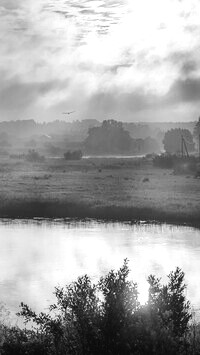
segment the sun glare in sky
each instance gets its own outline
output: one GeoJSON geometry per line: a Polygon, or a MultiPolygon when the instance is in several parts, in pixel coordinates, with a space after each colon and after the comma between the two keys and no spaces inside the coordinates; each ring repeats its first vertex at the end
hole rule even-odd
{"type": "Polygon", "coordinates": [[[113,111],[116,118],[126,121],[184,121],[195,120],[198,115],[200,91],[199,54],[199,37],[200,27],[199,23],[200,3],[196,0],[189,1],[185,0],[97,0],[68,1],[60,0],[0,0],[0,68],[1,72],[0,109],[1,120],[33,118],[40,121],[46,120],[61,119],[60,113],[67,109],[76,109],[73,119],[95,118],[100,119],[111,118],[113,111]]]}

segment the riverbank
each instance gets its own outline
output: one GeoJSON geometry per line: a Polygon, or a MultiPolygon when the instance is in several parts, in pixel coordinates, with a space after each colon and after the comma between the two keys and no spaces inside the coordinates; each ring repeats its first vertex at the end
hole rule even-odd
{"type": "Polygon", "coordinates": [[[17,201],[13,201],[6,204],[0,208],[0,218],[13,218],[11,219],[20,218],[28,219],[37,218],[76,218],[81,219],[90,218],[99,220],[118,221],[129,221],[134,222],[143,221],[152,223],[165,223],[198,227],[200,227],[200,215],[198,212],[195,214],[189,214],[180,212],[174,213],[174,211],[170,212],[165,210],[146,208],[140,208],[128,206],[92,206],[81,203],[62,201],[61,202],[54,200],[40,201],[36,200],[30,201],[19,200],[17,201]]]}
{"type": "Polygon", "coordinates": [[[162,222],[200,226],[200,201],[199,190],[200,180],[191,175],[175,176],[171,170],[154,168],[151,162],[144,159],[137,159],[91,158],[75,162],[71,162],[60,159],[49,159],[42,163],[31,163],[20,161],[5,160],[0,162],[0,218],[32,218],[36,217],[53,218],[63,218],[67,217],[78,218],[94,218],[107,220],[132,221],[149,221],[162,222]]]}

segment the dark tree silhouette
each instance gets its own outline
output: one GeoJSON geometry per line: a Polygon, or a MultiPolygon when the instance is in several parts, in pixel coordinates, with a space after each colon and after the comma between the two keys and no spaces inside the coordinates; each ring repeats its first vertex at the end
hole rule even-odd
{"type": "Polygon", "coordinates": [[[94,127],[89,130],[87,139],[85,141],[85,148],[87,152],[95,154],[116,154],[125,153],[129,152],[131,148],[132,140],[129,133],[123,127],[122,123],[114,120],[104,120],[101,127],[94,127]]]}
{"type": "Polygon", "coordinates": [[[181,152],[182,136],[185,140],[185,144],[186,142],[188,152],[194,151],[194,149],[195,149],[192,135],[190,131],[186,129],[181,129],[175,128],[177,129],[172,129],[166,132],[163,140],[164,148],[167,153],[179,153],[181,152]]]}
{"type": "Polygon", "coordinates": [[[141,305],[138,300],[138,285],[129,280],[129,269],[127,260],[125,260],[123,266],[116,272],[112,270],[97,283],[93,284],[90,278],[86,275],[63,288],[59,287],[55,289],[56,303],[50,307],[49,312],[37,314],[22,302],[20,315],[24,317],[24,321],[37,325],[30,330],[21,330],[17,328],[4,328],[4,336],[0,343],[0,353],[6,355],[31,354],[38,355],[42,354],[49,355],[103,355],[128,355],[132,354],[139,355],[175,355],[198,354],[193,352],[187,339],[191,315],[189,305],[185,297],[184,273],[178,268],[168,275],[168,281],[167,285],[162,285],[159,279],[152,275],[148,277],[149,289],[149,299],[145,305],[141,305]]]}
{"type": "Polygon", "coordinates": [[[196,141],[197,140],[198,141],[199,140],[200,130],[200,116],[199,119],[196,123],[194,128],[193,135],[196,141]]]}
{"type": "Polygon", "coordinates": [[[64,153],[64,156],[65,160],[80,160],[82,157],[82,151],[80,150],[77,150],[73,151],[66,151],[68,152],[64,153]]]}

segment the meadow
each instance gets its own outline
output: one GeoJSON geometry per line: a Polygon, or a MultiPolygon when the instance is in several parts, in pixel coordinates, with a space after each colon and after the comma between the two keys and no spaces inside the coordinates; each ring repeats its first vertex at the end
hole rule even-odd
{"type": "Polygon", "coordinates": [[[50,218],[74,217],[81,218],[98,218],[118,220],[143,220],[174,223],[198,225],[200,220],[200,198],[199,194],[200,180],[195,178],[193,174],[177,175],[170,169],[163,169],[154,167],[151,160],[144,158],[90,158],[77,161],[69,161],[62,159],[47,158],[42,162],[29,162],[24,160],[7,158],[0,161],[0,217],[23,218],[43,217],[50,218]]]}

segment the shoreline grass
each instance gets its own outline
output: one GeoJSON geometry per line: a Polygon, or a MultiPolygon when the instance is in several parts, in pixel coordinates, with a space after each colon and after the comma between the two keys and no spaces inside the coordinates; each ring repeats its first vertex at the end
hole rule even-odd
{"type": "Polygon", "coordinates": [[[60,218],[95,219],[107,221],[122,221],[138,222],[143,221],[151,223],[163,223],[192,226],[200,228],[200,211],[196,211],[196,214],[192,213],[191,214],[180,212],[176,212],[176,213],[164,210],[152,208],[142,208],[130,206],[118,206],[114,205],[100,206],[93,206],[88,204],[75,202],[59,201],[45,200],[47,201],[37,200],[27,201],[21,200],[10,202],[0,205],[0,218],[15,219],[51,218],[60,218]]]}

